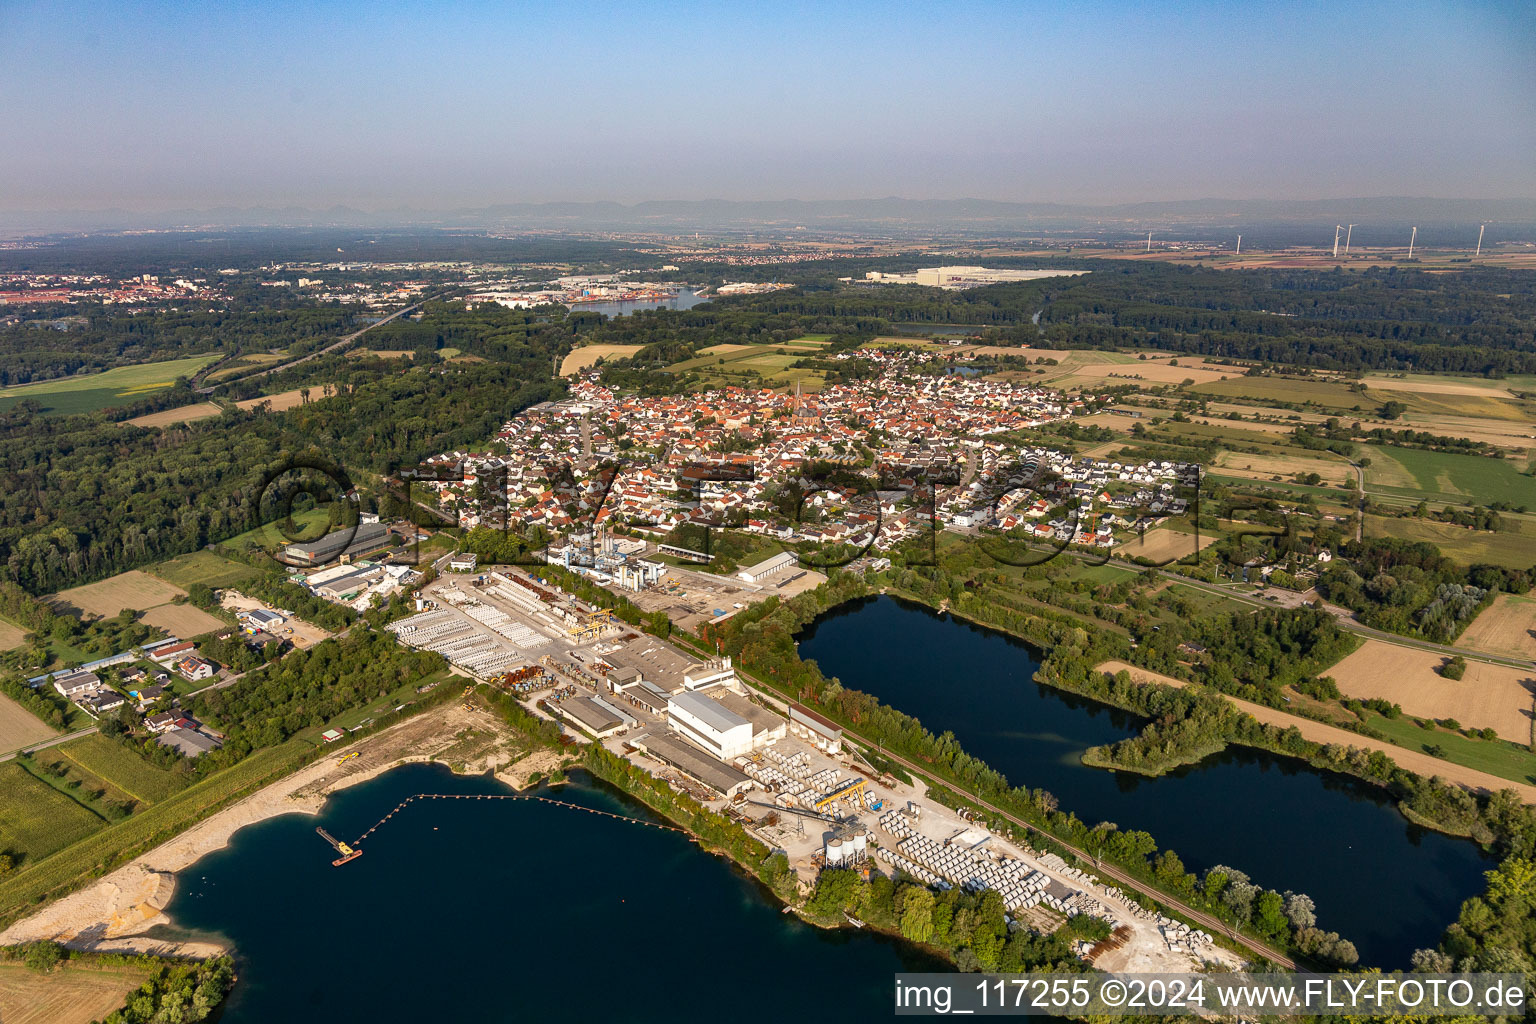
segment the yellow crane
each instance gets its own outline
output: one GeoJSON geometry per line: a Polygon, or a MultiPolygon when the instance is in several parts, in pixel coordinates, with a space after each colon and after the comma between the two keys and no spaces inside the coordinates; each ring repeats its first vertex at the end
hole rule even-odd
{"type": "Polygon", "coordinates": [[[578,642],[599,638],[606,626],[614,625],[613,613],[606,609],[600,609],[586,614],[579,623],[570,627],[568,631],[570,636],[578,642]]]}

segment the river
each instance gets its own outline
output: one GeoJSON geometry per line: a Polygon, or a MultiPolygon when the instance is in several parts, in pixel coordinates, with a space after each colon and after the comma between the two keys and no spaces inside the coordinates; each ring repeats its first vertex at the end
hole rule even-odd
{"type": "Polygon", "coordinates": [[[570,307],[573,312],[596,312],[611,316],[623,316],[637,311],[655,309],[667,309],[684,310],[710,300],[707,296],[701,296],[692,288],[676,288],[674,298],[665,300],[589,302],[575,304],[570,307]]]}
{"type": "Polygon", "coordinates": [[[1465,899],[1482,890],[1482,873],[1496,863],[1473,843],[1411,825],[1382,790],[1354,778],[1317,771],[1302,762],[1239,746],[1157,779],[1081,765],[1081,751],[1135,734],[1141,723],[1132,715],[1032,682],[1039,658],[1032,648],[1014,638],[890,596],[851,602],[824,615],[799,635],[801,657],[816,660],[825,674],[918,718],[934,733],[950,730],[965,750],[1000,771],[1014,784],[1049,790],[1084,822],[1113,821],[1123,830],[1145,829],[1196,873],[1217,863],[1241,868],[1263,887],[1307,893],[1316,901],[1319,925],[1354,941],[1365,965],[1406,968],[1413,949],[1434,945],[1465,899]]]}
{"type": "MultiPolygon", "coordinates": [[[[701,851],[684,835],[536,802],[415,801],[368,839],[365,856],[338,869],[330,865],[335,853],[314,833],[317,826],[350,841],[414,793],[509,793],[509,788],[489,777],[459,777],[439,765],[409,765],[332,796],[319,817],[294,814],[268,820],[237,832],[229,845],[180,873],[165,935],[219,939],[236,946],[239,978],[220,1024],[336,1024],[340,1022],[504,1022],[613,1019],[647,1022],[729,1019],[779,1022],[809,1012],[817,1019],[860,1020],[889,1016],[894,974],[945,967],[897,941],[862,930],[823,931],[784,914],[766,891],[727,862],[701,851]]],[[[656,820],[645,808],[579,772],[550,796],[586,806],[656,820]]]]}

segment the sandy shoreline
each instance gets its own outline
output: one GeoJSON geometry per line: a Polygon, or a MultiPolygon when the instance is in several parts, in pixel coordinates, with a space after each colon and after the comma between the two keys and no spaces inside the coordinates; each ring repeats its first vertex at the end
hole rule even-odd
{"type": "Polygon", "coordinates": [[[530,774],[551,772],[562,761],[559,752],[541,750],[519,760],[504,727],[491,713],[454,704],[437,708],[352,744],[343,745],[327,756],[259,790],[91,884],[51,904],[0,932],[0,945],[50,939],[80,950],[144,953],[205,958],[229,952],[223,945],[209,942],[180,942],[145,938],[142,933],[172,921],[162,912],[175,893],[175,875],[211,852],[224,848],[239,829],[286,813],[318,814],[330,793],[364,783],[402,764],[435,761],[469,773],[495,772],[497,778],[518,789],[526,785],[530,774]],[[354,751],[361,755],[340,764],[339,758],[354,751]]]}

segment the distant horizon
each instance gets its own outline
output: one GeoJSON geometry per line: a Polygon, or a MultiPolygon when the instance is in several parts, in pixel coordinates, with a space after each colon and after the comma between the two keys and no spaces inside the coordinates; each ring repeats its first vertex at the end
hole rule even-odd
{"type": "Polygon", "coordinates": [[[1504,224],[1536,229],[1536,197],[1465,198],[1386,195],[1307,199],[1210,198],[1101,203],[1002,200],[973,197],[946,199],[875,198],[746,200],[722,199],[580,200],[494,203],[440,208],[375,207],[338,204],[327,207],[238,205],[199,208],[0,210],[0,231],[24,235],[126,231],[226,230],[282,228],[507,230],[522,227],[535,229],[671,231],[742,228],[828,230],[888,227],[935,230],[956,229],[1125,231],[1130,228],[1183,227],[1315,223],[1333,218],[1372,218],[1378,227],[1399,222],[1504,224]]]}
{"type": "Polygon", "coordinates": [[[0,13],[0,100],[7,110],[7,145],[0,149],[0,198],[13,211],[163,211],[241,208],[451,211],[510,203],[640,202],[657,195],[720,196],[749,204],[790,196],[991,196],[1002,202],[1112,205],[1209,197],[1536,196],[1536,8],[1523,0],[1342,4],[1180,0],[1152,6],[1121,0],[1069,5],[962,0],[940,7],[879,4],[726,6],[664,0],[567,8],[467,0],[448,6],[365,5],[353,0],[284,0],[191,7],[162,0],[131,6],[88,1],[69,7],[14,0],[0,13]]]}
{"type": "Polygon", "coordinates": [[[632,209],[645,206],[693,204],[750,205],[801,204],[809,206],[839,204],[894,202],[917,204],[952,204],[973,203],[1023,207],[1059,207],[1073,209],[1120,209],[1139,206],[1163,206],[1225,203],[1244,204],[1313,204],[1390,201],[1475,203],[1536,202],[1536,185],[1526,194],[1507,193],[1467,195],[1393,193],[1290,196],[1252,194],[1206,195],[1177,198],[1154,196],[1109,201],[1071,200],[1047,197],[1022,199],[978,194],[931,195],[879,194],[808,197],[788,194],[764,197],[735,197],[711,194],[696,196],[664,195],[633,199],[594,197],[564,197],[537,199],[496,198],[449,204],[310,202],[262,203],[168,201],[151,205],[69,205],[46,207],[0,207],[0,213],[70,213],[115,212],[151,215],[189,211],[213,211],[233,209],[294,210],[320,213],[337,210],[365,213],[385,213],[403,210],[419,213],[450,213],[514,207],[604,206],[632,209]]]}

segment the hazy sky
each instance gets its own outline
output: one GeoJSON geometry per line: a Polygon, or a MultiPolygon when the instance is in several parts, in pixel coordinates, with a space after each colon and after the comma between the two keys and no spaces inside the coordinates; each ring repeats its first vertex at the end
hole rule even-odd
{"type": "Polygon", "coordinates": [[[1098,203],[1207,197],[1316,198],[1368,195],[1536,197],[1536,3],[1165,3],[754,3],[594,5],[359,2],[64,4],[0,0],[0,209],[273,205],[442,208],[510,201],[729,198],[965,197],[1098,203]]]}

